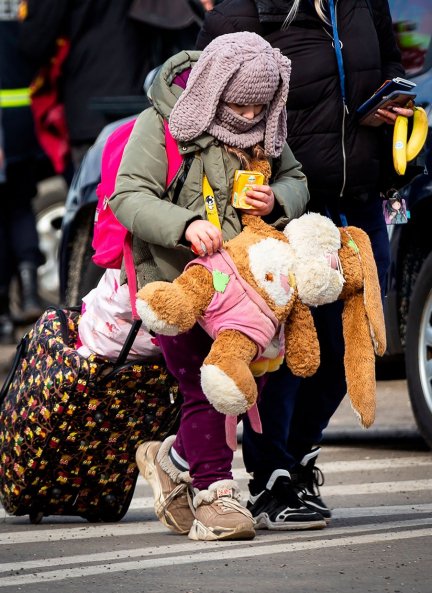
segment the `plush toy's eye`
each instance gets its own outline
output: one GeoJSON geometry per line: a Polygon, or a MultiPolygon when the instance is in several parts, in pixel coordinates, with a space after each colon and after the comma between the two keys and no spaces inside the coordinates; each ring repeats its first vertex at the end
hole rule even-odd
{"type": "Polygon", "coordinates": [[[274,280],[274,276],[273,274],[268,272],[268,273],[265,274],[265,280],[268,281],[273,282],[274,280]]]}

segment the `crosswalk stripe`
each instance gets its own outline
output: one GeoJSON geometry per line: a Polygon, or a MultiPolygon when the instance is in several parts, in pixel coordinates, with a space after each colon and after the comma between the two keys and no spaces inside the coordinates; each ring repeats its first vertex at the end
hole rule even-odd
{"type": "MultiPolygon", "coordinates": [[[[324,497],[339,496],[351,496],[369,494],[394,493],[399,493],[415,491],[417,492],[432,489],[432,479],[420,479],[418,480],[392,481],[390,482],[373,482],[357,484],[324,485],[321,490],[324,497]]],[[[134,496],[131,502],[130,510],[140,510],[153,508],[153,497],[148,497],[134,496]]],[[[243,491],[243,503],[246,499],[246,493],[243,491]]]]}
{"type": "MultiPolygon", "coordinates": [[[[106,552],[72,556],[63,556],[56,558],[49,558],[0,564],[0,573],[5,572],[23,570],[33,570],[39,568],[47,568],[51,566],[64,566],[72,564],[86,564],[90,562],[107,562],[121,560],[125,558],[132,558],[149,554],[158,555],[161,551],[152,545],[141,548],[120,550],[119,548],[113,552],[106,552]]],[[[350,535],[381,530],[392,530],[432,526],[432,517],[420,520],[396,521],[386,525],[375,523],[350,528],[350,535]]],[[[317,531],[313,533],[309,531],[308,534],[297,532],[288,534],[287,532],[267,535],[265,537],[266,544],[276,541],[281,543],[283,539],[302,538],[323,537],[330,532],[333,537],[346,534],[347,527],[338,527],[325,532],[317,531]]],[[[174,544],[169,551],[178,554],[196,550],[197,544],[187,539],[187,543],[174,544]]],[[[241,544],[230,541],[225,542],[206,542],[206,548],[221,548],[241,544]]],[[[177,541],[185,542],[185,538],[178,538],[177,541]]],[[[254,545],[259,541],[255,540],[254,545]]]]}
{"type": "MultiPolygon", "coordinates": [[[[409,467],[415,468],[432,466],[432,458],[429,454],[426,458],[420,458],[402,457],[390,459],[374,459],[345,461],[327,462],[323,462],[320,466],[324,474],[330,474],[343,472],[372,471],[401,469],[409,467]]],[[[239,481],[249,480],[250,476],[243,467],[238,467],[233,469],[233,478],[239,481]]],[[[337,486],[338,492],[332,492],[331,486],[324,486],[324,491],[326,496],[339,493],[344,494],[349,494],[349,492],[341,491],[346,485],[337,486]]],[[[136,508],[151,507],[153,503],[148,503],[142,504],[142,502],[137,503],[133,501],[131,508],[136,508]]],[[[241,463],[241,453],[238,449],[233,456],[236,462],[241,463]]],[[[6,514],[0,504],[0,519],[5,518],[6,514]]],[[[148,485],[140,475],[138,481],[138,485],[148,485]]],[[[407,485],[407,491],[411,489],[417,489],[415,486],[411,488],[407,485]]],[[[356,486],[357,492],[361,493],[356,486]]],[[[397,491],[400,489],[395,485],[397,491]]]]}
{"type": "MultiPolygon", "coordinates": [[[[101,562],[120,561],[127,558],[144,557],[150,553],[156,555],[161,552],[153,546],[147,546],[142,548],[130,549],[116,549],[115,551],[71,556],[66,556],[34,560],[0,564],[0,573],[12,571],[30,570],[75,564],[84,564],[92,562],[101,562]]],[[[432,526],[432,518],[417,520],[398,521],[387,524],[371,524],[349,527],[350,535],[380,530],[389,532],[393,530],[432,526]]],[[[289,541],[300,538],[325,538],[330,532],[332,537],[347,534],[347,527],[330,528],[327,532],[317,531],[305,533],[299,532],[281,532],[270,534],[266,534],[261,543],[269,544],[273,542],[283,543],[285,540],[289,541]]],[[[176,544],[169,551],[178,554],[190,552],[197,549],[197,543],[184,538],[176,538],[180,542],[188,542],[176,544]]],[[[206,549],[217,549],[241,545],[241,542],[224,541],[220,542],[205,542],[206,549]]],[[[254,540],[252,545],[257,545],[260,540],[254,540]]]]}
{"type": "MultiPolygon", "coordinates": [[[[57,571],[46,571],[15,576],[5,577],[0,581],[0,587],[16,586],[41,582],[63,581],[74,578],[81,578],[105,574],[109,567],[109,573],[122,572],[160,568],[166,566],[173,566],[239,559],[246,557],[254,557],[289,553],[315,549],[372,544],[432,536],[432,528],[423,528],[416,530],[365,534],[327,539],[320,538],[312,540],[292,542],[280,542],[280,534],[278,539],[278,543],[270,544],[265,541],[251,542],[245,547],[243,543],[228,542],[228,546],[219,545],[216,551],[202,552],[202,546],[198,547],[195,543],[194,552],[179,557],[176,546],[168,552],[173,555],[131,561],[72,568],[62,568],[57,571]]],[[[87,555],[87,561],[91,561],[92,555],[87,555]]]]}
{"type": "MultiPolygon", "coordinates": [[[[381,471],[409,468],[428,467],[432,466],[432,457],[430,454],[424,458],[401,457],[395,458],[373,459],[327,462],[318,462],[319,468],[323,471],[324,475],[341,473],[346,472],[381,471]]],[[[242,466],[233,470],[234,479],[241,480],[249,480],[251,476],[246,471],[242,466]]]]}
{"type": "MultiPolygon", "coordinates": [[[[95,525],[84,522],[66,527],[57,528],[52,525],[47,529],[33,527],[29,530],[17,532],[13,531],[2,533],[0,544],[15,545],[42,542],[51,543],[66,540],[70,541],[111,537],[117,537],[144,536],[164,532],[169,533],[166,527],[153,517],[145,521],[141,520],[130,523],[126,521],[116,524],[95,525]]],[[[389,516],[399,517],[405,515],[418,515],[432,513],[432,503],[425,504],[412,504],[378,507],[345,508],[337,509],[332,512],[334,519],[389,516]]],[[[172,535],[173,543],[178,540],[178,536],[172,535]]],[[[334,534],[338,528],[332,528],[334,534]]],[[[429,518],[421,519],[422,523],[429,518]]],[[[362,531],[367,527],[361,526],[362,531]]]]}
{"type": "MultiPolygon", "coordinates": [[[[432,489],[432,480],[426,479],[421,480],[396,481],[388,482],[377,482],[357,484],[345,484],[330,486],[325,485],[321,487],[321,492],[324,497],[339,496],[348,496],[368,494],[393,493],[428,490],[432,489]]],[[[132,501],[130,507],[132,509],[152,508],[153,504],[153,497],[145,497],[135,496],[132,501]]],[[[243,493],[242,501],[246,502],[246,492],[243,493]]]]}
{"type": "Polygon", "coordinates": [[[389,493],[400,493],[413,491],[430,490],[432,489],[432,479],[420,479],[418,480],[392,481],[390,482],[373,482],[358,484],[346,484],[331,486],[324,485],[321,490],[324,497],[338,495],[348,496],[353,495],[372,494],[389,493]]]}

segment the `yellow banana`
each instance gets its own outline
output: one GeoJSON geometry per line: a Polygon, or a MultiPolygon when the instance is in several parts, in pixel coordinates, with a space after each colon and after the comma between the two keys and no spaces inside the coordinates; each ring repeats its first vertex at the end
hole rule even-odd
{"type": "Polygon", "coordinates": [[[418,106],[414,107],[413,125],[409,140],[407,137],[408,131],[408,118],[400,115],[396,118],[393,135],[393,161],[395,170],[400,176],[405,174],[407,163],[415,158],[423,147],[426,141],[428,133],[428,120],[427,115],[424,109],[418,106]]]}
{"type": "Polygon", "coordinates": [[[413,126],[411,134],[406,146],[406,158],[408,162],[414,159],[419,153],[423,147],[426,141],[428,133],[428,120],[427,115],[424,109],[416,106],[414,109],[413,126]]]}
{"type": "Polygon", "coordinates": [[[405,116],[398,115],[394,124],[393,139],[393,162],[396,173],[403,176],[406,170],[407,162],[406,150],[407,146],[408,118],[405,116]]]}

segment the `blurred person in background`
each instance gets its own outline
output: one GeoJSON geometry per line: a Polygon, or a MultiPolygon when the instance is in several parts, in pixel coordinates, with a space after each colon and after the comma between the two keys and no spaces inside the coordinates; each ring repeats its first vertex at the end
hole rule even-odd
{"type": "MultiPolygon", "coordinates": [[[[5,176],[5,167],[4,152],[3,148],[4,144],[3,134],[2,121],[2,116],[1,101],[0,104],[0,184],[5,182],[6,177],[5,176]]],[[[1,88],[1,83],[0,85],[0,90],[1,88]]]]}
{"type": "Polygon", "coordinates": [[[36,139],[30,106],[29,85],[34,75],[34,71],[20,53],[18,47],[19,24],[18,19],[18,0],[0,0],[0,106],[2,113],[3,143],[3,164],[0,187],[0,344],[15,344],[14,325],[10,310],[10,288],[12,279],[16,274],[20,290],[20,322],[29,322],[34,320],[42,313],[42,306],[38,294],[37,269],[43,262],[43,257],[39,249],[35,217],[32,207],[32,200],[37,194],[36,177],[36,161],[42,154],[36,139]]]}
{"type": "Polygon", "coordinates": [[[40,67],[54,55],[57,39],[64,36],[70,41],[69,55],[64,63],[61,84],[61,93],[64,103],[73,163],[76,168],[104,126],[112,121],[113,115],[91,106],[96,99],[109,98],[116,99],[127,96],[144,97],[143,85],[146,75],[170,56],[182,49],[192,48],[206,7],[211,8],[214,3],[207,0],[76,0],[26,0],[23,21],[21,27],[21,48],[32,65],[40,67]]]}

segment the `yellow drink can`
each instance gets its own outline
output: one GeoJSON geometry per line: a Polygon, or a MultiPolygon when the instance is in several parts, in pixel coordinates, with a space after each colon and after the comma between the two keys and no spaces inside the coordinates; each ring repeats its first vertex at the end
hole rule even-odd
{"type": "Polygon", "coordinates": [[[235,208],[246,209],[253,209],[253,206],[247,204],[245,200],[247,191],[251,189],[255,185],[262,185],[264,182],[264,175],[260,172],[244,170],[235,170],[233,187],[231,203],[235,208]]]}

